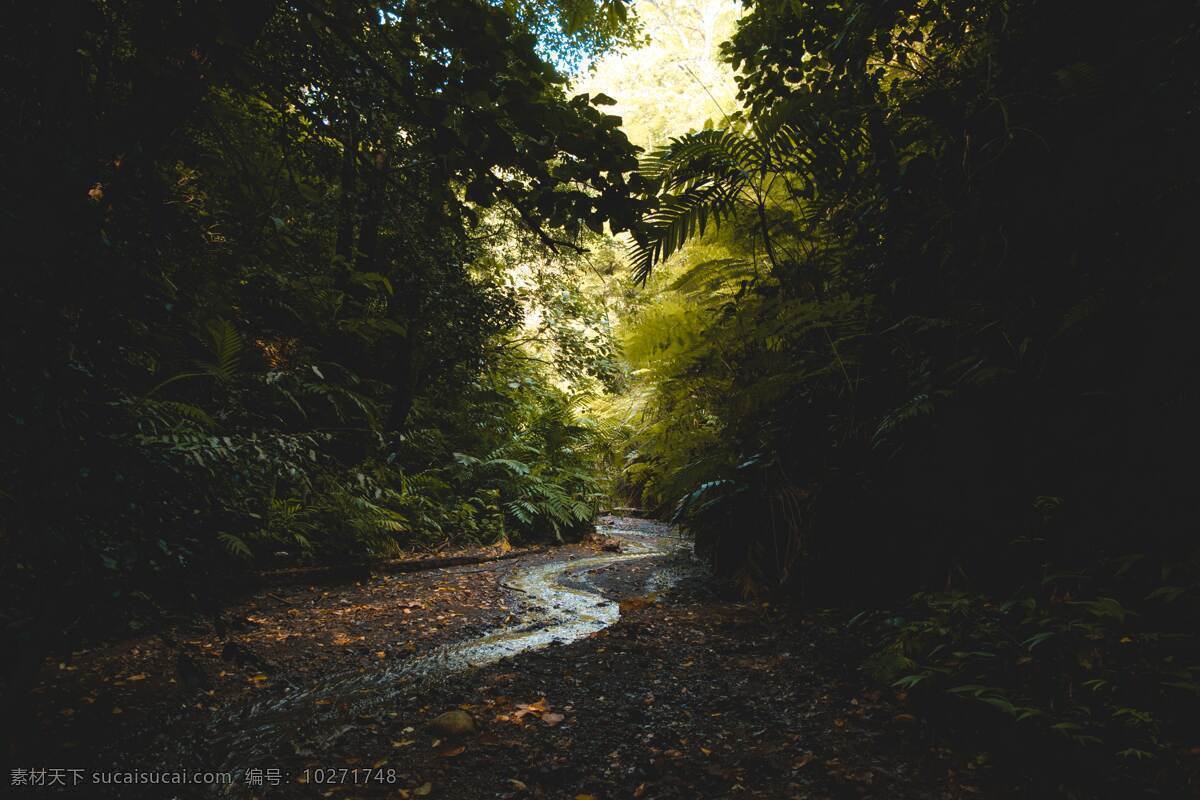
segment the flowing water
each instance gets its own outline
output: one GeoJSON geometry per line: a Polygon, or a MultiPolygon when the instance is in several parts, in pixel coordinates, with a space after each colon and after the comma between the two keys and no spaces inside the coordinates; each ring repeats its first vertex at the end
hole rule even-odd
{"type": "MultiPolygon", "coordinates": [[[[603,597],[591,583],[592,572],[624,562],[673,555],[676,559],[658,559],[645,580],[644,591],[658,591],[671,585],[688,568],[683,540],[664,524],[627,517],[602,517],[597,530],[620,541],[620,551],[570,560],[497,568],[494,575],[504,575],[502,583],[523,601],[518,620],[483,635],[444,645],[431,652],[366,674],[357,671],[329,676],[314,685],[289,688],[213,714],[202,730],[176,737],[166,746],[172,755],[196,764],[199,757],[210,768],[239,772],[241,765],[270,763],[273,755],[288,750],[300,756],[318,755],[359,721],[380,715],[399,698],[419,692],[422,686],[460,672],[555,643],[570,643],[615,623],[620,615],[618,604],[603,597]]],[[[231,789],[236,792],[239,783],[236,779],[231,789]]]]}

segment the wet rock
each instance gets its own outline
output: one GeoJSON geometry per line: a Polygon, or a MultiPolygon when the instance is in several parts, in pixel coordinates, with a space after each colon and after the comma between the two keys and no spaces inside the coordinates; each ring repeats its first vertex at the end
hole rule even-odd
{"type": "Polygon", "coordinates": [[[274,665],[266,661],[250,650],[235,641],[227,641],[221,652],[221,658],[232,662],[241,667],[249,666],[268,673],[276,671],[274,665]]]}
{"type": "Polygon", "coordinates": [[[477,726],[472,716],[463,710],[452,710],[440,714],[429,722],[429,727],[432,732],[438,735],[449,738],[463,738],[477,733],[477,726]]]}
{"type": "Polygon", "coordinates": [[[211,684],[206,674],[187,653],[180,651],[176,657],[176,670],[179,682],[189,691],[211,688],[211,684]]]}

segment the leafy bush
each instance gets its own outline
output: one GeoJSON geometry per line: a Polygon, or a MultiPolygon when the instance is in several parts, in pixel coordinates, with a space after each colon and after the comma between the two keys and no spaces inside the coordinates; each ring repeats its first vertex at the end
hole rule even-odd
{"type": "Polygon", "coordinates": [[[370,0],[296,7],[223,1],[207,7],[116,1],[74,12],[46,12],[4,29],[0,62],[62,81],[8,81],[3,88],[10,112],[28,123],[3,130],[1,147],[22,156],[2,212],[13,268],[3,271],[0,496],[0,618],[20,618],[28,654],[84,617],[118,624],[131,606],[204,604],[241,570],[286,561],[360,561],[417,547],[568,536],[584,528],[597,504],[589,433],[569,419],[561,386],[619,381],[603,307],[563,287],[586,266],[576,250],[595,230],[627,230],[639,217],[624,176],[636,167],[635,151],[600,95],[568,96],[565,77],[542,59],[536,35],[549,35],[563,64],[629,40],[638,27],[621,3],[570,2],[551,7],[422,1],[391,14],[370,0]],[[521,473],[478,475],[453,456],[502,452],[526,465],[521,473]],[[544,276],[519,286],[515,277],[535,248],[544,276]],[[537,312],[545,323],[532,335],[522,327],[537,312]],[[498,240],[522,258],[500,259],[498,240]],[[541,422],[557,404],[560,423],[541,422]],[[480,79],[504,95],[479,93],[480,79]]]}
{"type": "Polygon", "coordinates": [[[868,632],[878,644],[866,666],[874,675],[907,693],[911,701],[944,735],[967,741],[998,759],[1006,772],[1042,789],[1057,788],[1071,796],[1089,796],[1147,785],[1180,786],[1195,769],[1193,720],[1200,714],[1200,642],[1193,624],[1200,609],[1200,584],[1195,567],[1151,565],[1138,555],[1109,564],[1106,570],[1047,575],[1040,586],[1001,603],[974,593],[921,593],[901,610],[860,615],[852,625],[868,632]]]}
{"type": "Polygon", "coordinates": [[[1190,306],[1197,285],[1190,231],[1200,187],[1192,156],[1200,125],[1194,77],[1200,67],[1200,27],[1195,6],[1157,0],[1111,14],[1090,14],[1080,4],[1039,2],[753,0],[722,50],[738,74],[740,109],[647,154],[639,171],[652,209],[629,247],[632,270],[651,295],[622,331],[634,378],[624,481],[631,493],[685,525],[716,569],[748,595],[775,593],[811,606],[888,607],[919,591],[911,607],[890,616],[874,666],[956,734],[974,734],[1032,778],[1042,771],[1077,795],[1126,791],[1143,777],[1167,795],[1189,785],[1179,756],[1195,713],[1195,532],[1199,519],[1190,469],[1197,439],[1197,373],[1182,366],[1200,360],[1190,306]],[[1110,558],[1132,550],[1145,555],[1119,577],[1110,558]],[[1045,564],[1060,565],[1063,575],[1040,582],[1045,564]]]}

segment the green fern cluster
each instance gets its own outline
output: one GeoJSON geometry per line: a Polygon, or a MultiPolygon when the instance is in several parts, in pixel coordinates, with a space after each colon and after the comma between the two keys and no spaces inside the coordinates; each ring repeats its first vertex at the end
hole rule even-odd
{"type": "Polygon", "coordinates": [[[1186,722],[1200,712],[1200,650],[1195,636],[1178,625],[1195,614],[1198,595],[1195,575],[1175,565],[1152,567],[1143,557],[1117,561],[1084,573],[1046,575],[1037,591],[1023,591],[1002,603],[966,593],[919,594],[898,611],[863,613],[851,621],[850,629],[874,640],[876,649],[866,664],[876,677],[909,694],[939,725],[975,732],[973,746],[994,748],[997,729],[1022,742],[1018,757],[1039,760],[1028,767],[1054,774],[1064,760],[1088,765],[1078,774],[1095,790],[1115,777],[1145,784],[1177,782],[1184,768],[1177,743],[1190,735],[1186,722]],[[1110,595],[1139,598],[1127,605],[1110,595]]]}

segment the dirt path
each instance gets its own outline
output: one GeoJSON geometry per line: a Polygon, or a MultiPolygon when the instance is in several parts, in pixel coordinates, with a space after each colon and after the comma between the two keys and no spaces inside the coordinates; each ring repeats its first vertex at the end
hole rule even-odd
{"type": "Polygon", "coordinates": [[[661,524],[611,517],[600,526],[621,548],[609,552],[598,542],[502,563],[383,578],[355,587],[308,589],[256,598],[229,616],[247,621],[240,631],[149,639],[79,654],[42,688],[47,714],[27,757],[31,766],[84,766],[88,769],[229,771],[233,782],[227,787],[79,787],[82,797],[325,797],[566,798],[978,797],[971,775],[944,753],[930,752],[899,697],[863,687],[856,677],[838,631],[819,621],[774,617],[770,610],[715,598],[680,540],[661,524]],[[470,729],[457,734],[430,722],[446,712],[470,729]]]}

